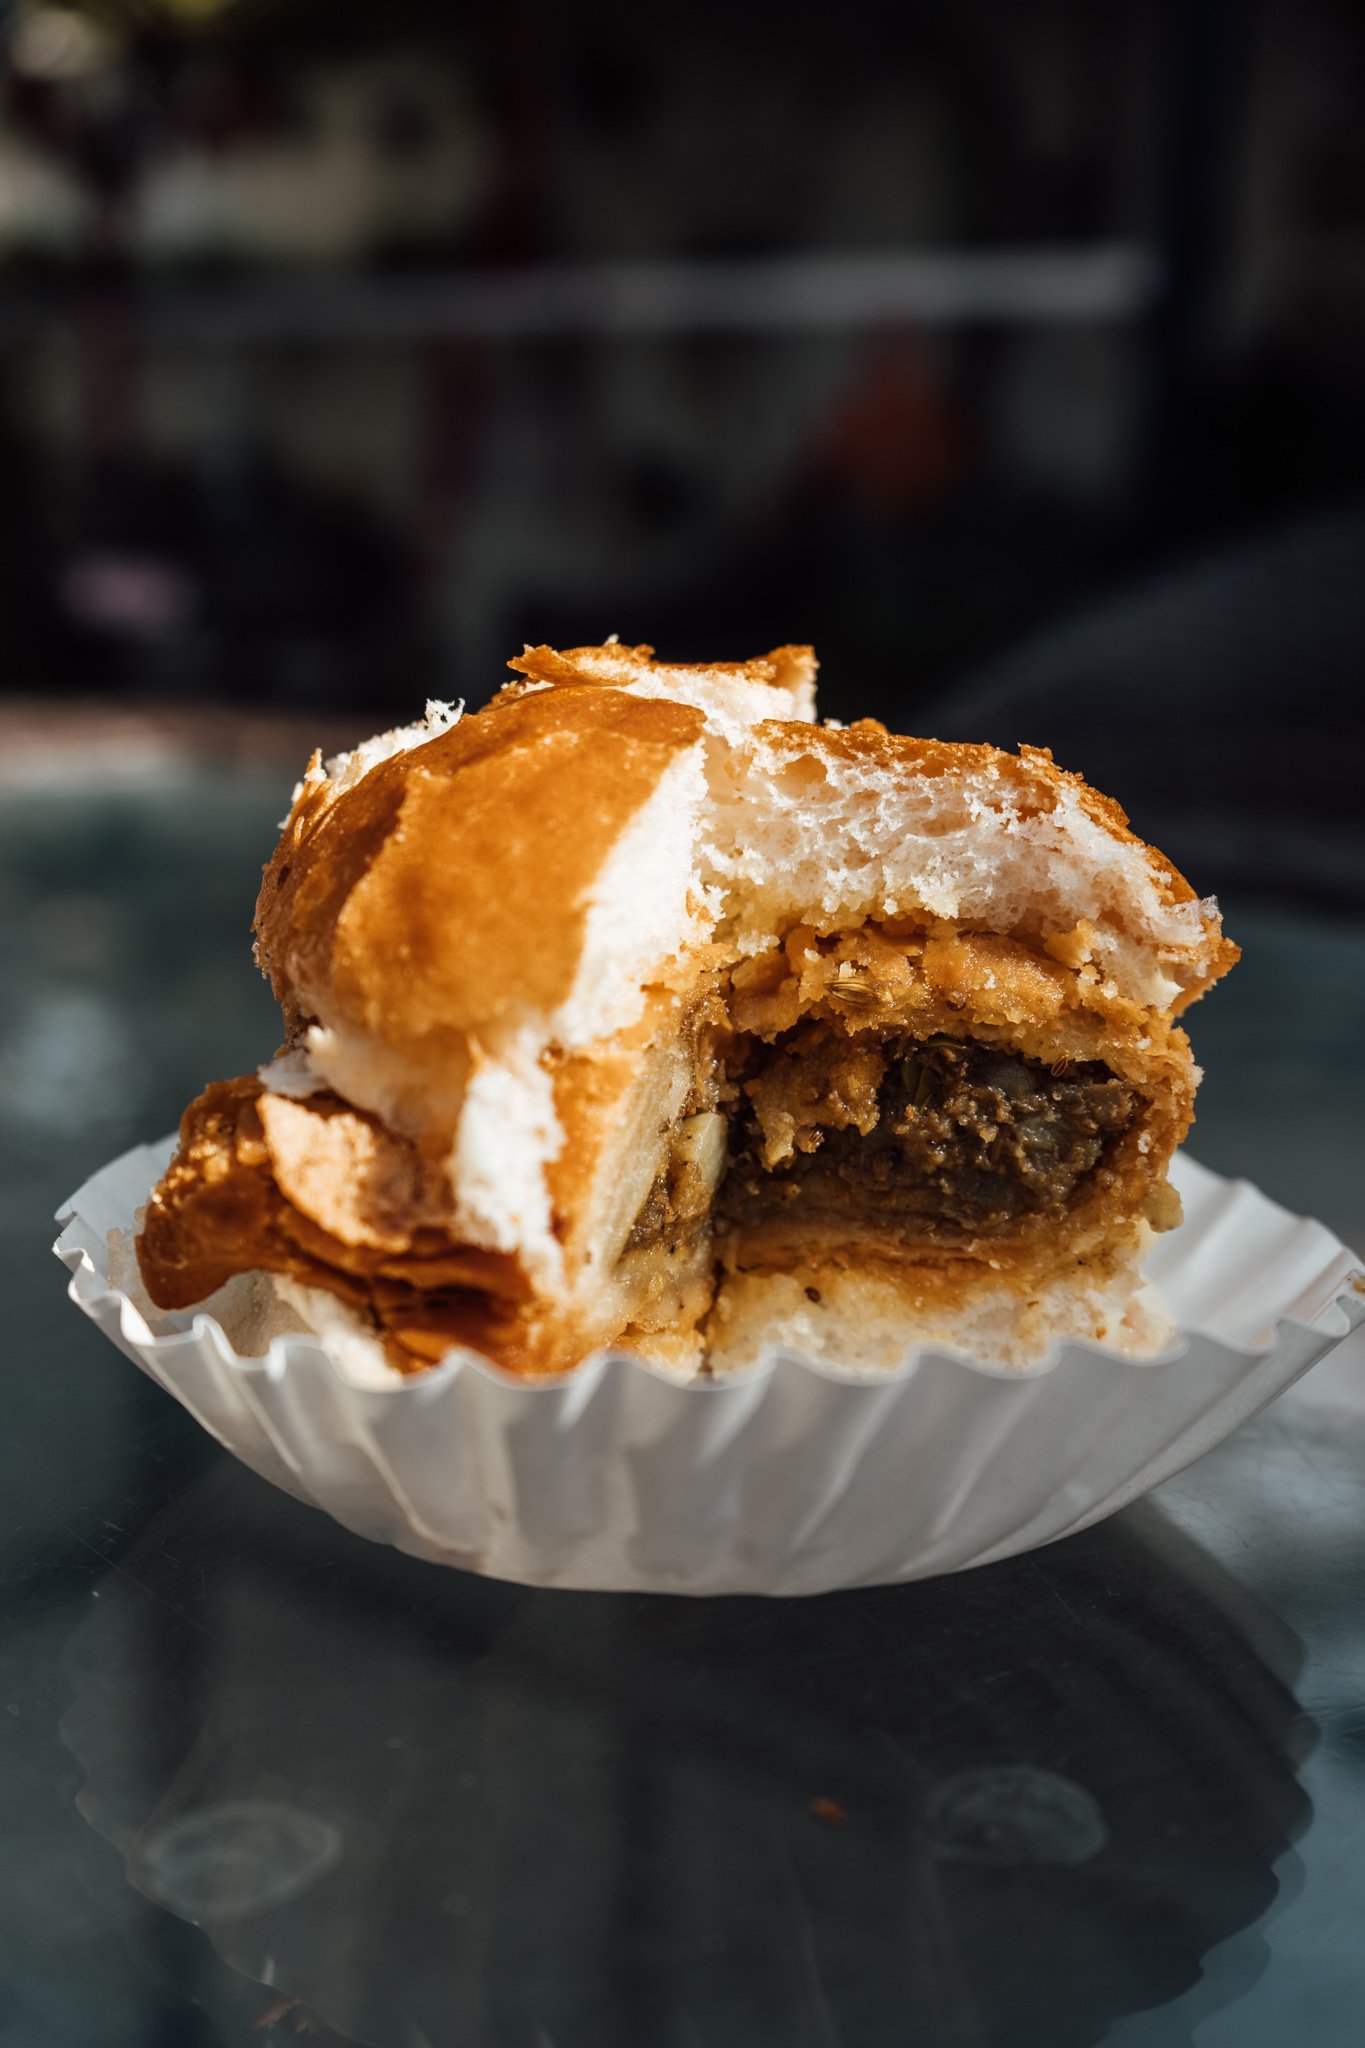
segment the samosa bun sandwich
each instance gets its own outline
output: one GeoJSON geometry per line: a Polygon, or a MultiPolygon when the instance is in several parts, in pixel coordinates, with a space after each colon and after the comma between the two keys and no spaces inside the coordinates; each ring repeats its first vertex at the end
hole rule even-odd
{"type": "Polygon", "coordinates": [[[815,724],[813,653],[793,646],[742,664],[682,667],[612,644],[567,652],[527,648],[516,680],[474,716],[431,707],[427,721],[308,768],[265,876],[256,912],[257,954],[283,1008],[287,1044],[261,1073],[213,1084],[185,1111],[178,1152],[147,1205],[137,1249],[147,1293],[166,1310],[193,1306],[238,1273],[264,1273],[294,1320],[414,1373],[463,1346],[522,1376],[562,1372],[603,1346],[632,1351],[685,1374],[734,1370],[777,1344],[848,1369],[887,1369],[925,1342],[1006,1366],[1030,1363],[1063,1337],[1150,1352],[1169,1330],[1140,1273],[1150,1236],[1180,1220],[1166,1170],[1190,1123],[1198,1073],[1177,1016],[1237,959],[1209,901],[1128,830],[1124,813],[1042,752],[899,738],[875,723],[815,724]]]}

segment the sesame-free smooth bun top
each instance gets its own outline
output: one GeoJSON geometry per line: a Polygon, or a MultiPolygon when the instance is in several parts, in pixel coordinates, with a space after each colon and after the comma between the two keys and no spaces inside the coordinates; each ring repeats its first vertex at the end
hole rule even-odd
{"type": "Polygon", "coordinates": [[[700,712],[685,705],[571,684],[559,689],[510,697],[380,761],[352,783],[311,766],[264,879],[257,914],[260,954],[291,1023],[316,1020],[401,1050],[447,1034],[477,1034],[526,1012],[545,1017],[570,999],[582,969],[604,874],[641,811],[658,809],[639,859],[660,892],[656,920],[675,944],[685,935],[691,868],[691,829],[670,846],[669,815],[689,826],[699,773],[688,760],[705,724],[700,712]]]}
{"type": "MultiPolygon", "coordinates": [[[[477,1030],[519,1011],[550,1014],[567,1000],[589,964],[606,977],[647,967],[655,942],[669,950],[686,936],[700,767],[684,759],[709,722],[735,732],[762,719],[807,720],[813,712],[815,661],[810,648],[786,647],[739,664],[655,664],[651,648],[610,645],[569,651],[529,647],[510,665],[526,679],[508,686],[482,714],[454,720],[439,706],[425,724],[381,736],[325,768],[315,759],[299,791],[256,907],[259,953],[291,1023],[314,1018],[394,1042],[477,1030]],[[610,940],[610,959],[584,963],[592,936],[610,940]],[[638,820],[637,844],[621,847],[626,826],[638,820]],[[608,931],[589,932],[596,903],[608,931]],[[622,873],[604,876],[613,854],[622,873]]],[[[570,1036],[607,1027],[610,1001],[564,1019],[570,1036]]]]}

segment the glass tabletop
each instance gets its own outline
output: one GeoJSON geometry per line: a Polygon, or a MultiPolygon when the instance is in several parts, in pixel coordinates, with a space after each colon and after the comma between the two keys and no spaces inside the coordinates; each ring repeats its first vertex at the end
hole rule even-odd
{"type": "MultiPolygon", "coordinates": [[[[304,2038],[396,2048],[879,2048],[911,2042],[954,2048],[1284,2048],[1358,2048],[1365,1994],[1365,1400],[1365,1359],[1343,1355],[1150,1500],[1061,1545],[950,1580],[790,1602],[539,1593],[440,1570],[361,1542],[239,1467],[74,1312],[47,1249],[53,1207],[107,1156],[166,1129],[206,1078],[242,1070],[274,1048],[275,1012],[250,967],[246,921],[287,788],[227,773],[119,792],[8,792],[0,816],[0,1127],[8,1402],[0,1554],[0,2048],[139,2048],[304,2038]]],[[[1228,903],[1245,962],[1190,1020],[1207,1077],[1194,1150],[1365,1247],[1365,1094],[1358,1080],[1365,930],[1228,903]]]]}

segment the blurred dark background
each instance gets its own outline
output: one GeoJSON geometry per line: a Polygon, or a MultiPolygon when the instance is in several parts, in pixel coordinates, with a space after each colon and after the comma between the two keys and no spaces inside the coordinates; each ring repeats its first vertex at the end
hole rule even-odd
{"type": "Polygon", "coordinates": [[[527,0],[467,9],[444,0],[0,0],[0,678],[14,747],[43,719],[98,705],[222,720],[215,706],[347,732],[408,718],[428,693],[485,701],[523,641],[647,640],[679,659],[742,655],[791,638],[817,643],[824,712],[973,737],[1044,743],[1115,793],[1203,886],[1246,886],[1332,907],[1365,907],[1365,845],[1355,793],[1365,679],[1365,8],[1337,0],[907,0],[903,6],[563,5],[527,0]]]}

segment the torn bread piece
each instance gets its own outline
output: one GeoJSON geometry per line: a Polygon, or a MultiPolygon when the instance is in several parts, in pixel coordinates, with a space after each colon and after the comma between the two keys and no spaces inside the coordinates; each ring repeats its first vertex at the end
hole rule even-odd
{"type": "Polygon", "coordinates": [[[737,1370],[784,1343],[847,1370],[884,1370],[927,1342],[1014,1367],[1039,1359],[1059,1337],[1151,1352],[1169,1331],[1140,1274],[1146,1244],[1180,1217],[1166,1169],[1192,1118],[1197,1071],[1177,1016],[1236,959],[1217,916],[1110,803],[1039,750],[952,745],[813,723],[814,656],[797,647],[739,664],[685,668],[613,643],[591,650],[526,649],[515,681],[477,715],[448,711],[305,774],[257,902],[257,952],[284,1010],[287,1045],[262,1075],[213,1086],[186,1112],[177,1156],[150,1202],[138,1251],[148,1294],[164,1308],[189,1307],[239,1271],[272,1273],[303,1320],[368,1338],[397,1371],[419,1370],[463,1345],[522,1375],[563,1372],[603,1345],[632,1350],[683,1374],[737,1370]]]}

